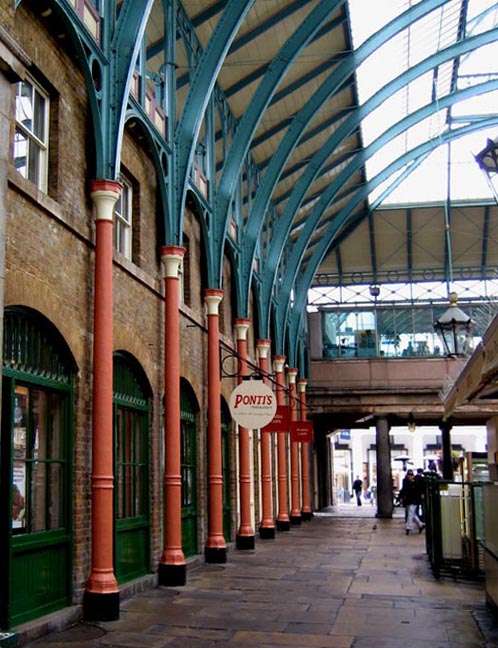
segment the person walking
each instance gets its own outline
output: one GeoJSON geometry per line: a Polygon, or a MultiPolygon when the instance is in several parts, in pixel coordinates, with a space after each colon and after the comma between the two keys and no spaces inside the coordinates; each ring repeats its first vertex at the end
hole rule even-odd
{"type": "Polygon", "coordinates": [[[403,483],[402,488],[400,492],[400,496],[405,507],[406,511],[406,519],[405,532],[408,536],[413,530],[413,523],[417,525],[420,534],[426,526],[418,517],[417,510],[421,502],[420,497],[420,493],[414,478],[413,470],[409,469],[403,483]]]}
{"type": "Polygon", "coordinates": [[[417,513],[420,520],[425,524],[425,485],[424,472],[422,468],[418,468],[414,477],[414,481],[416,485],[418,495],[419,503],[417,513]]]}
{"type": "Polygon", "coordinates": [[[356,497],[357,506],[362,506],[361,496],[362,492],[362,481],[357,474],[355,481],[353,483],[352,488],[356,497]]]}

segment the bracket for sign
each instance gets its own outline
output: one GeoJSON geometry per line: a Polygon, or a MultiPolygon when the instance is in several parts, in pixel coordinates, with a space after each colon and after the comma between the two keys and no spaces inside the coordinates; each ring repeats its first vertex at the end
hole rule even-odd
{"type": "Polygon", "coordinates": [[[244,380],[263,380],[264,377],[259,367],[253,364],[249,360],[244,361],[235,353],[230,351],[224,350],[224,353],[220,348],[220,368],[221,378],[238,378],[240,374],[242,365],[244,363],[246,367],[252,370],[250,373],[245,374],[242,378],[244,380]]]}

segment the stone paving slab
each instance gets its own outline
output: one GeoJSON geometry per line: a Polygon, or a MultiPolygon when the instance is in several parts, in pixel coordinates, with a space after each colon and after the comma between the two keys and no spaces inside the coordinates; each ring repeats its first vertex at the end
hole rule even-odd
{"type": "Polygon", "coordinates": [[[498,648],[498,625],[485,604],[483,583],[434,578],[426,555],[424,534],[405,537],[403,519],[383,520],[357,515],[353,518],[321,515],[268,541],[257,540],[255,550],[230,552],[225,565],[201,565],[189,571],[187,586],[177,588],[155,587],[122,601],[120,619],[109,623],[78,624],[62,632],[55,632],[28,644],[29,648],[282,648],[422,648],[498,648]]]}

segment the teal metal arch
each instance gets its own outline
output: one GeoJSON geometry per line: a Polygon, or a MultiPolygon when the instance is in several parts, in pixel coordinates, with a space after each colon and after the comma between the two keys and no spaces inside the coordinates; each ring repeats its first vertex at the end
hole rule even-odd
{"type": "MultiPolygon", "coordinates": [[[[220,241],[217,263],[213,270],[221,280],[221,272],[224,243],[228,224],[230,207],[236,184],[239,177],[244,159],[249,149],[252,137],[270,101],[294,60],[315,35],[327,18],[343,4],[346,0],[321,0],[296,31],[290,36],[273,61],[256,91],[239,124],[224,166],[216,194],[214,210],[214,239],[220,241]]],[[[247,315],[247,305],[237,304],[240,315],[247,315]]]]}
{"type": "MultiPolygon", "coordinates": [[[[272,195],[285,167],[287,161],[300,141],[307,127],[325,101],[342,88],[348,79],[352,77],[356,66],[370,56],[377,48],[402,29],[446,3],[449,0],[430,0],[412,7],[396,18],[366,41],[359,49],[339,65],[295,117],[268,166],[261,184],[256,193],[251,211],[249,215],[244,234],[245,245],[242,256],[242,277],[245,282],[247,292],[254,261],[259,234],[271,200],[272,195]]],[[[279,258],[290,229],[296,207],[289,207],[281,222],[285,221],[274,234],[271,250],[276,251],[279,258]]],[[[279,259],[270,263],[270,268],[274,270],[279,259]]]]}
{"type": "MultiPolygon", "coordinates": [[[[441,145],[468,134],[488,128],[495,127],[498,123],[498,116],[493,116],[442,134],[439,139],[425,142],[397,159],[360,189],[352,200],[348,202],[348,206],[339,212],[334,219],[333,227],[329,225],[326,233],[321,237],[320,242],[305,266],[300,268],[300,274],[293,282],[290,290],[294,289],[295,299],[292,311],[290,335],[294,338],[298,334],[307,300],[307,292],[318,267],[344,224],[353,211],[368,195],[371,191],[414,158],[425,155],[441,145]]],[[[283,295],[280,304],[286,312],[290,309],[289,296],[289,282],[282,290],[283,295]]],[[[395,182],[392,186],[392,190],[399,183],[395,182]]]]}
{"type": "MultiPolygon", "coordinates": [[[[245,1],[228,3],[213,32],[199,63],[183,109],[179,123],[176,130],[174,146],[175,168],[175,179],[171,189],[174,193],[174,203],[176,212],[173,216],[174,226],[172,243],[180,244],[183,221],[183,208],[188,187],[189,174],[195,151],[195,146],[207,106],[209,101],[217,78],[230,46],[244,18],[256,0],[243,0],[245,1]]],[[[208,259],[208,272],[211,286],[213,273],[212,268],[212,261],[208,259]]]]}
{"type": "Polygon", "coordinates": [[[98,162],[98,175],[103,178],[110,179],[116,179],[119,170],[122,141],[126,111],[135,62],[138,56],[150,13],[154,0],[145,0],[139,4],[133,0],[123,0],[113,34],[110,39],[108,55],[110,63],[103,70],[103,89],[102,98],[100,103],[103,146],[100,152],[102,157],[98,162]]]}
{"type": "Polygon", "coordinates": [[[160,137],[140,105],[135,100],[131,100],[125,116],[125,124],[135,121],[143,133],[152,153],[152,159],[156,172],[156,179],[159,191],[161,201],[159,206],[162,217],[162,221],[164,240],[157,243],[159,244],[166,244],[169,239],[171,227],[171,220],[169,212],[169,198],[167,178],[168,169],[171,159],[171,150],[165,144],[164,138],[160,137]]]}
{"type": "MultiPolygon", "coordinates": [[[[364,165],[365,161],[384,146],[386,142],[397,136],[415,123],[419,122],[435,112],[478,94],[484,94],[498,89],[498,79],[475,86],[451,93],[435,102],[430,103],[401,120],[387,130],[351,161],[335,179],[322,195],[305,224],[299,239],[293,246],[293,262],[297,253],[301,262],[310,239],[326,209],[335,198],[347,179],[364,165]]],[[[328,223],[322,223],[320,227],[325,227],[328,223]]],[[[479,128],[481,122],[474,122],[479,128]]],[[[435,140],[436,146],[440,144],[439,140],[435,140]]],[[[337,216],[333,216],[333,221],[337,221],[337,216]]],[[[287,274],[284,283],[290,278],[287,274]]],[[[459,132],[458,129],[450,132],[459,132]]],[[[346,219],[343,225],[348,224],[346,219]]]]}
{"type": "MultiPolygon", "coordinates": [[[[265,285],[263,292],[264,303],[268,304],[273,287],[276,269],[284,248],[295,214],[315,176],[316,170],[340,144],[342,140],[357,129],[364,115],[380,104],[388,96],[410,81],[439,64],[482,45],[496,40],[498,29],[495,28],[449,47],[426,59],[408,70],[388,84],[345,120],[311,161],[310,170],[305,172],[297,184],[274,233],[265,265],[265,279],[269,278],[273,285],[265,285]]],[[[482,93],[496,89],[496,80],[453,93],[430,104],[402,120],[389,129],[365,150],[355,156],[352,163],[343,170],[322,195],[320,200],[307,219],[297,244],[293,246],[290,266],[297,269],[301,263],[305,250],[322,214],[350,175],[364,164],[365,159],[371,155],[387,141],[400,132],[401,127],[407,128],[429,114],[460,100],[476,94],[478,88],[482,88],[482,93]]],[[[288,272],[286,276],[287,283],[291,276],[288,272]]]]}

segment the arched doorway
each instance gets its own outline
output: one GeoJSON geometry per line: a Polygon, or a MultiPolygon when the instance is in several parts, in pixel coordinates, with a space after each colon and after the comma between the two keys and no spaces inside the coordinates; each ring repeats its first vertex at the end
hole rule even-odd
{"type": "Polygon", "coordinates": [[[115,571],[118,582],[122,583],[146,574],[150,571],[150,484],[149,437],[151,391],[144,372],[135,359],[127,354],[119,352],[114,354],[113,369],[114,424],[115,444],[115,571]]]}
{"type": "Polygon", "coordinates": [[[59,332],[40,313],[19,307],[7,307],[4,314],[1,450],[0,471],[1,487],[0,518],[0,625],[6,629],[70,605],[72,596],[72,492],[73,388],[74,362],[66,344],[59,332]]]}
{"type": "Polygon", "coordinates": [[[181,438],[181,466],[182,488],[181,492],[182,504],[181,514],[182,518],[182,548],[186,557],[198,554],[198,473],[197,469],[198,447],[198,424],[199,406],[193,390],[187,381],[182,378],[181,383],[180,410],[181,438]]]}

